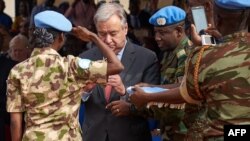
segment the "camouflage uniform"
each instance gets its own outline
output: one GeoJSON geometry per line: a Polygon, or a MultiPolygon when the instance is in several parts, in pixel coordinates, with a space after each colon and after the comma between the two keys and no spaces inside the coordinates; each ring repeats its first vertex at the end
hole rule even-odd
{"type": "Polygon", "coordinates": [[[223,37],[223,43],[213,46],[208,47],[201,56],[201,61],[198,68],[196,64],[198,56],[200,53],[201,48],[198,48],[191,54],[186,67],[186,77],[182,83],[180,89],[182,97],[189,103],[202,105],[207,108],[206,118],[197,122],[191,126],[188,132],[188,140],[223,140],[223,124],[250,124],[250,107],[249,103],[250,91],[250,75],[249,71],[250,61],[250,33],[241,33],[239,32],[223,37]],[[198,77],[195,77],[194,71],[198,69],[198,77]],[[194,82],[198,79],[197,83],[194,82]]]}
{"type": "MultiPolygon", "coordinates": [[[[185,63],[187,56],[187,54],[191,48],[192,45],[190,40],[186,37],[180,43],[175,49],[174,51],[170,52],[165,52],[164,56],[161,62],[161,84],[169,84],[180,83],[183,77],[185,68],[185,63]]],[[[183,108],[184,110],[185,104],[179,104],[157,103],[149,103],[148,105],[151,116],[152,116],[156,119],[160,120],[160,124],[161,132],[163,140],[171,140],[169,139],[174,137],[173,136],[174,132],[178,131],[179,129],[178,125],[183,117],[184,113],[183,108]]]]}
{"type": "Polygon", "coordinates": [[[11,72],[8,79],[7,98],[7,112],[25,112],[25,131],[23,137],[23,141],[33,140],[46,141],[78,141],[82,140],[80,126],[78,120],[78,115],[81,98],[81,94],[84,93],[83,89],[89,81],[100,83],[106,83],[106,73],[107,65],[106,61],[98,61],[92,62],[84,69],[80,68],[78,64],[80,59],[72,56],[62,57],[54,50],[50,48],[44,49],[35,48],[30,58],[19,64],[14,67],[11,72]]]}

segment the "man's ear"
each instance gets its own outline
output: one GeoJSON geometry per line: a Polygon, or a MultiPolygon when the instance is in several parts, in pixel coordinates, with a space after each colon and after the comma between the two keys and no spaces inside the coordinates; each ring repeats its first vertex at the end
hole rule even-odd
{"type": "Polygon", "coordinates": [[[183,35],[184,31],[184,30],[183,26],[178,26],[174,29],[177,31],[177,36],[180,37],[183,35]]]}
{"type": "Polygon", "coordinates": [[[127,36],[128,28],[128,24],[126,23],[124,27],[124,29],[126,33],[127,36]]]}

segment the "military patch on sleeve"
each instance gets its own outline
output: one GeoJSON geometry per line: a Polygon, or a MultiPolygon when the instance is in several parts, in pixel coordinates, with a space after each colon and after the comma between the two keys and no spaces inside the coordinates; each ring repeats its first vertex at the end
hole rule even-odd
{"type": "Polygon", "coordinates": [[[92,80],[97,83],[101,84],[105,84],[107,79],[106,80],[107,76],[107,61],[103,60],[99,61],[93,61],[91,62],[89,67],[90,75],[90,80],[92,80]]]}
{"type": "Polygon", "coordinates": [[[184,55],[186,55],[186,53],[184,49],[182,49],[178,52],[177,53],[177,58],[179,58],[184,55]]]}
{"type": "Polygon", "coordinates": [[[79,59],[78,63],[79,65],[82,69],[86,69],[89,68],[91,61],[88,59],[79,59]]]}

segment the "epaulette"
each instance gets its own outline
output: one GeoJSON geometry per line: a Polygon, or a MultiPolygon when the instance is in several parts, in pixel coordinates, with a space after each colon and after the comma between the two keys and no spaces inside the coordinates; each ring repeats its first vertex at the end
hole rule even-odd
{"type": "Polygon", "coordinates": [[[188,46],[193,46],[193,42],[190,40],[188,40],[188,46]]]}
{"type": "Polygon", "coordinates": [[[186,51],[183,49],[180,50],[176,53],[177,57],[178,58],[179,58],[184,55],[186,55],[186,51]]]}

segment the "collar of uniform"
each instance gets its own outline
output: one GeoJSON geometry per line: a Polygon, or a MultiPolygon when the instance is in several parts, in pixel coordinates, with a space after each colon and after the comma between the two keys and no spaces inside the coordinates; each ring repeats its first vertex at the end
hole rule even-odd
{"type": "Polygon", "coordinates": [[[188,37],[184,37],[186,38],[183,38],[174,50],[173,53],[176,54],[177,54],[178,58],[184,54],[186,54],[185,48],[187,47],[185,46],[189,46],[189,41],[188,37]],[[181,54],[178,53],[181,52],[181,54]]]}
{"type": "Polygon", "coordinates": [[[189,37],[186,37],[182,39],[177,46],[173,51],[170,51],[164,52],[163,57],[161,63],[161,64],[165,64],[168,59],[169,56],[172,56],[169,58],[173,57],[172,58],[175,56],[177,56],[177,59],[183,57],[181,56],[186,56],[187,54],[186,50],[184,50],[188,47],[186,46],[190,46],[189,41],[191,41],[187,38],[189,37]]]}
{"type": "Polygon", "coordinates": [[[33,53],[32,51],[31,57],[42,54],[47,54],[56,55],[60,56],[57,51],[49,47],[45,47],[47,48],[34,48],[33,53]]]}

